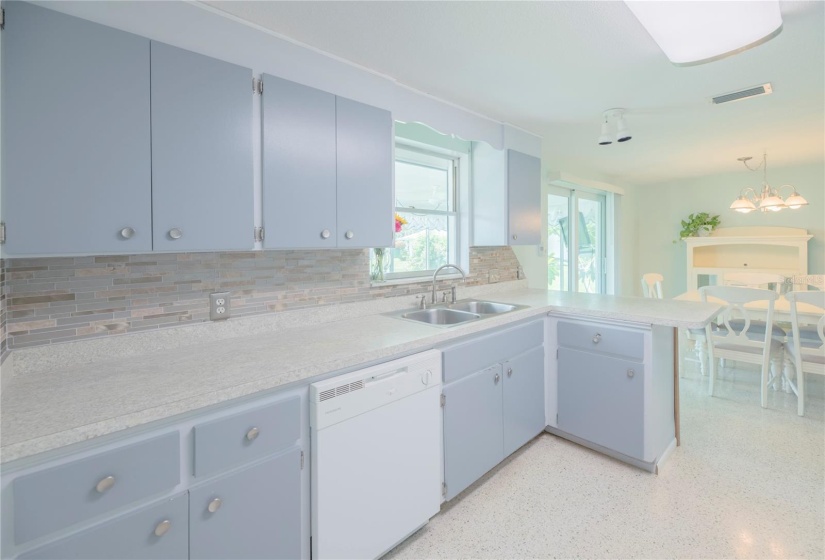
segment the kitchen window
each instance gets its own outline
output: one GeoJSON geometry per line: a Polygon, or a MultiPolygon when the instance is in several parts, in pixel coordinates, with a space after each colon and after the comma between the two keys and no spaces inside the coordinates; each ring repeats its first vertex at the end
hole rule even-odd
{"type": "Polygon", "coordinates": [[[389,251],[389,258],[385,258],[385,278],[389,280],[404,278],[429,277],[439,267],[445,264],[459,262],[458,191],[459,158],[447,154],[412,146],[399,144],[396,148],[395,159],[395,212],[407,221],[400,232],[395,233],[394,247],[389,251]]]}

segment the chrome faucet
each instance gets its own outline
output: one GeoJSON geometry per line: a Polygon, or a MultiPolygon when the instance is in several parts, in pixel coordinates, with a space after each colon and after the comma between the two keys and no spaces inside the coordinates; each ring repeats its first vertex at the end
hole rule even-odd
{"type": "MultiPolygon", "coordinates": [[[[446,268],[454,268],[461,274],[462,278],[462,282],[466,282],[466,277],[465,273],[459,266],[452,264],[445,264],[437,269],[433,274],[432,293],[431,301],[434,305],[436,302],[436,280],[438,273],[442,270],[446,268]]],[[[452,292],[452,303],[456,303],[456,291],[454,285],[451,290],[452,292]]]]}

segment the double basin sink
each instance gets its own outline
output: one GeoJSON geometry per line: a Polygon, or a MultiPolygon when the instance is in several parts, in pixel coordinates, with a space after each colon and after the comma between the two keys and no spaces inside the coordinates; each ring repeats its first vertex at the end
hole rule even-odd
{"type": "Polygon", "coordinates": [[[451,304],[440,304],[429,309],[409,310],[393,313],[388,315],[398,318],[433,325],[447,327],[482,319],[525,308],[526,306],[478,300],[464,300],[451,304]]]}

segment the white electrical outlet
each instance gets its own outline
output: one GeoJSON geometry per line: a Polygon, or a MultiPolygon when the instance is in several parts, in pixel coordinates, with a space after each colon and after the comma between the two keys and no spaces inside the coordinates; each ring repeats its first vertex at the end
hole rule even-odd
{"type": "Polygon", "coordinates": [[[219,292],[210,294],[210,320],[221,320],[229,318],[230,314],[230,296],[229,292],[219,292]]]}

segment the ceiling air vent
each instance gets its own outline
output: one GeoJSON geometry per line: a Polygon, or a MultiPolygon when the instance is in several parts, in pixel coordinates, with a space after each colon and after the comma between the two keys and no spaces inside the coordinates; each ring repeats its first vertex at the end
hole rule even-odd
{"type": "Polygon", "coordinates": [[[756,86],[742,90],[721,95],[712,98],[713,104],[721,104],[741,100],[747,98],[758,96],[767,95],[772,93],[772,87],[770,83],[767,83],[762,85],[756,86]]]}

